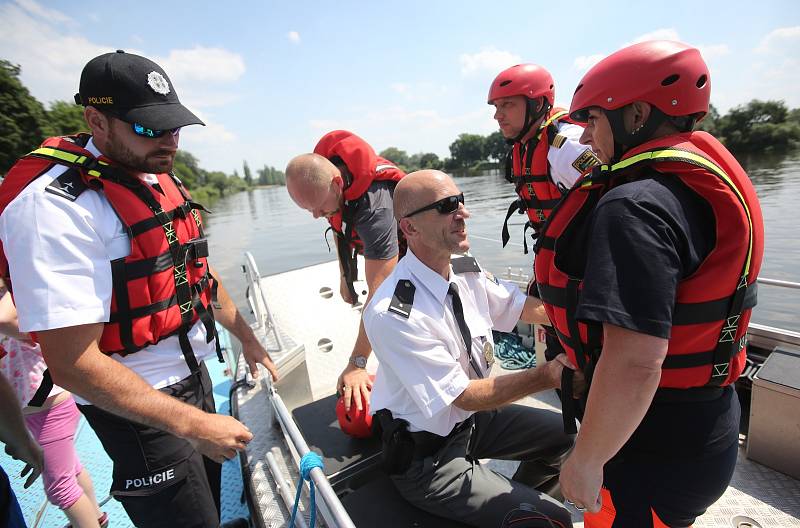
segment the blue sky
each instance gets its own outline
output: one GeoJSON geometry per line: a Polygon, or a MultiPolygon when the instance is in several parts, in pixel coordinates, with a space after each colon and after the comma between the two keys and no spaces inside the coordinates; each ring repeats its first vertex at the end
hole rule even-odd
{"type": "Polygon", "coordinates": [[[159,62],[170,76],[183,103],[203,117],[208,127],[189,127],[182,133],[181,146],[197,156],[205,168],[232,172],[245,158],[254,169],[268,163],[282,169],[293,155],[311,150],[319,137],[333,128],[348,128],[365,138],[378,150],[394,145],[411,153],[430,150],[443,157],[449,154],[448,145],[462,132],[487,134],[497,129],[485,97],[490,81],[502,68],[521,62],[534,62],[549,68],[556,81],[557,103],[567,106],[578,80],[595,61],[627,44],[649,38],[677,38],[700,48],[712,72],[712,102],[722,111],[756,97],[785,100],[790,107],[800,107],[800,0],[771,1],[569,2],[510,1],[506,2],[438,1],[239,2],[139,1],[134,2],[17,0],[0,2],[0,57],[21,65],[23,81],[40,101],[69,100],[77,89],[81,68],[90,57],[119,48],[145,55],[159,62]]]}

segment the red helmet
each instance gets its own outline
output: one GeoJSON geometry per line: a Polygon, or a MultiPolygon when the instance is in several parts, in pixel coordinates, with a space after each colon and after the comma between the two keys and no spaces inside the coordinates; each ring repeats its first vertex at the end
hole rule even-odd
{"type": "Polygon", "coordinates": [[[369,406],[367,402],[363,401],[364,406],[360,412],[353,402],[348,412],[345,408],[343,395],[337,400],[336,413],[341,430],[350,436],[357,438],[367,438],[372,436],[372,417],[369,413],[369,406]]]}
{"type": "Polygon", "coordinates": [[[540,66],[532,64],[520,64],[509,68],[503,71],[495,78],[490,87],[487,103],[492,104],[497,98],[521,95],[529,99],[534,99],[544,96],[552,108],[554,104],[555,95],[553,78],[549,72],[540,66]]]}
{"type": "Polygon", "coordinates": [[[598,107],[608,110],[615,110],[636,101],[649,102],[668,116],[683,116],[696,115],[701,118],[708,112],[710,95],[710,76],[709,71],[698,50],[683,43],[672,41],[647,41],[624,48],[610,55],[591,68],[579,83],[575,91],[570,108],[570,117],[577,122],[587,122],[587,108],[598,107]]]}

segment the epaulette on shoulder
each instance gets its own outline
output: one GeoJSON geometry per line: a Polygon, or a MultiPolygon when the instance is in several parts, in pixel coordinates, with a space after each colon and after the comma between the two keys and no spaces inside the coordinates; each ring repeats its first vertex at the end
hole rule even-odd
{"type": "Polygon", "coordinates": [[[401,279],[397,284],[388,310],[405,318],[409,318],[413,305],[416,287],[409,279],[401,279]]]}
{"type": "Polygon", "coordinates": [[[566,136],[560,134],[556,134],[553,138],[550,143],[553,147],[560,149],[564,144],[567,140],[566,136]]]}
{"type": "Polygon", "coordinates": [[[460,256],[455,258],[451,258],[451,265],[454,273],[459,274],[470,272],[479,272],[482,270],[473,256],[460,256]]]}
{"type": "Polygon", "coordinates": [[[88,187],[82,178],[80,172],[76,169],[70,168],[52,181],[45,189],[45,191],[67,199],[74,202],[88,187]]]}

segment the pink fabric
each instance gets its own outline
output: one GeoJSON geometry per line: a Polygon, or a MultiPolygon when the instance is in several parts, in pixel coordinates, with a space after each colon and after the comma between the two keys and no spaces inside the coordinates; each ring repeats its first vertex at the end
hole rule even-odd
{"type": "Polygon", "coordinates": [[[44,451],[44,471],[42,475],[46,494],[50,502],[62,509],[70,508],[84,493],[77,481],[77,476],[83,469],[74,446],[74,438],[80,414],[74,401],[72,397],[48,409],[24,416],[27,426],[44,451]]]}
{"type": "MultiPolygon", "coordinates": [[[[46,366],[38,344],[20,341],[4,335],[0,335],[0,347],[5,353],[0,352],[0,369],[14,389],[22,406],[26,406],[40,385],[46,366]]],[[[48,396],[52,396],[64,391],[55,385],[48,396]]]]}

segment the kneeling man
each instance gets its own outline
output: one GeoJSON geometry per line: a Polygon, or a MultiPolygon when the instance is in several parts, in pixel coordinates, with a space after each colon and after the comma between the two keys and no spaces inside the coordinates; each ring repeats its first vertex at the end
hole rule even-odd
{"type": "Polygon", "coordinates": [[[556,412],[509,404],[529,394],[557,387],[568,361],[563,354],[538,368],[496,377],[487,377],[493,361],[492,328],[509,332],[518,322],[548,323],[540,301],[521,292],[515,285],[497,280],[489,273],[482,272],[473,258],[461,255],[469,249],[465,220],[470,216],[461,193],[451,178],[442,172],[426,170],[410,174],[398,183],[394,195],[394,214],[409,245],[407,253],[377,290],[363,314],[364,327],[380,362],[372,394],[372,405],[383,428],[384,456],[395,486],[406,500],[428,512],[475,526],[500,526],[509,514],[520,508],[530,510],[545,528],[571,526],[569,511],[546,493],[556,493],[560,463],[573,442],[564,432],[561,416],[556,412]],[[478,463],[484,458],[522,461],[514,477],[510,479],[478,463]]]}

